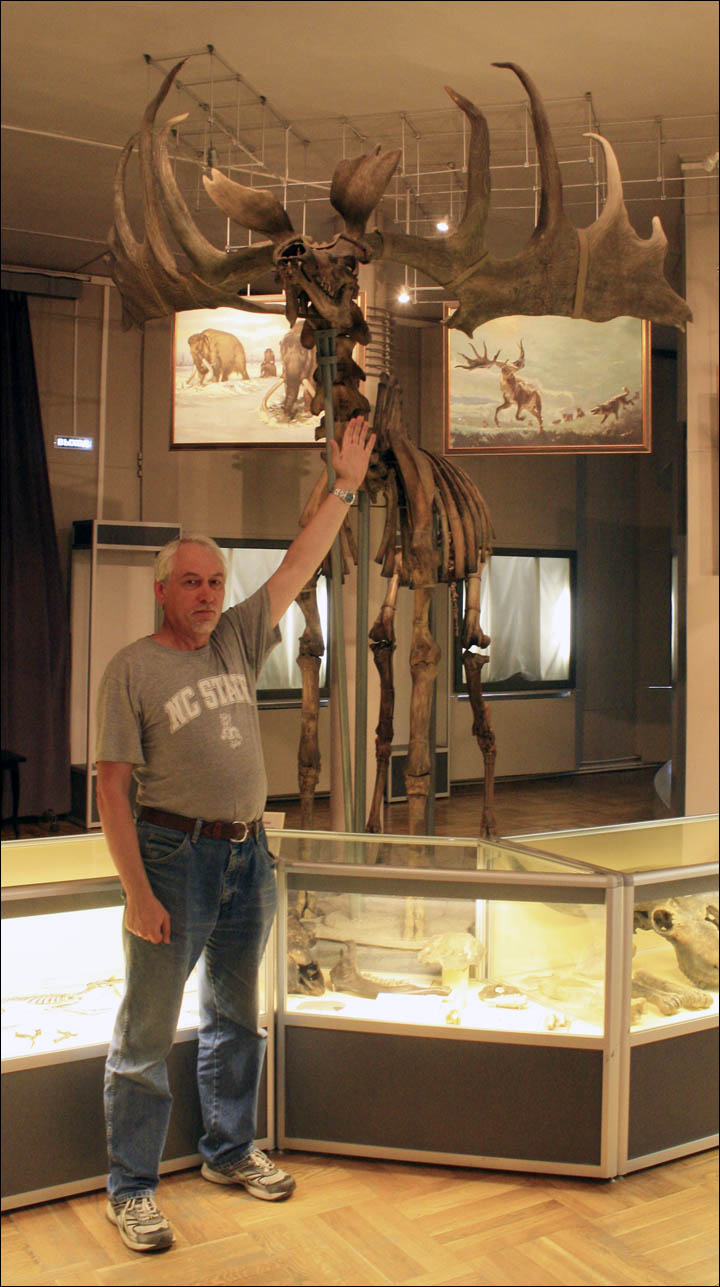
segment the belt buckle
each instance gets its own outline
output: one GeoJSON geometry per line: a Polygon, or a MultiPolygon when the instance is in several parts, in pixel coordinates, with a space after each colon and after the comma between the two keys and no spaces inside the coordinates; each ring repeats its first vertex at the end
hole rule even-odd
{"type": "Polygon", "coordinates": [[[248,823],[243,820],[233,820],[232,827],[240,826],[244,826],[244,834],[240,837],[234,837],[234,841],[238,843],[244,843],[248,836],[250,831],[248,823]]]}

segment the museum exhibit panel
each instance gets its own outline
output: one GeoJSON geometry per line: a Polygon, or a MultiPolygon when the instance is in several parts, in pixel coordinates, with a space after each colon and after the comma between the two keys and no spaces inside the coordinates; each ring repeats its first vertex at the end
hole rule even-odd
{"type": "MultiPolygon", "coordinates": [[[[516,838],[518,843],[617,873],[624,883],[623,969],[625,1022],[621,1032],[621,1096],[619,1168],[621,1174],[717,1144],[718,1136],[718,817],[714,816],[637,823],[516,838]]],[[[553,996],[554,982],[546,994],[553,996]]]]}
{"type": "MultiPolygon", "coordinates": [[[[104,1186],[107,1161],[102,1098],[104,1063],[124,980],[121,928],[123,902],[121,888],[102,832],[83,835],[13,842],[4,846],[2,874],[2,1210],[104,1186]]],[[[202,1128],[195,1078],[198,1015],[195,971],[186,986],[176,1039],[168,1061],[173,1107],[161,1173],[199,1164],[197,1144],[202,1128]]],[[[273,1146],[273,1096],[272,935],[260,974],[260,1024],[268,1033],[267,1056],[260,1093],[257,1140],[261,1147],[273,1146]]]]}
{"type": "Polygon", "coordinates": [[[285,832],[272,838],[279,849],[277,1092],[278,1146],[359,1155],[600,1176],[616,1174],[618,1091],[615,1058],[621,1023],[622,884],[617,874],[487,841],[285,832]],[[592,968],[593,985],[574,1008],[542,996],[541,983],[554,970],[571,977],[592,968]]]}

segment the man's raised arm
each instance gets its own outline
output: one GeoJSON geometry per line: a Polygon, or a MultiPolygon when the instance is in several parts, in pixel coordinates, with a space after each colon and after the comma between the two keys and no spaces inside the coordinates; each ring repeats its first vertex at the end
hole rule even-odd
{"type": "MultiPolygon", "coordinates": [[[[279,567],[267,582],[270,605],[271,624],[275,626],[320,565],[330,548],[344,521],[348,506],[339,496],[329,493],[315,515],[294,540],[279,567]]],[[[364,479],[376,438],[363,417],[359,416],[348,421],[341,447],[331,438],[328,444],[331,455],[331,463],[336,475],[336,486],[341,490],[355,492],[364,479]]]]}

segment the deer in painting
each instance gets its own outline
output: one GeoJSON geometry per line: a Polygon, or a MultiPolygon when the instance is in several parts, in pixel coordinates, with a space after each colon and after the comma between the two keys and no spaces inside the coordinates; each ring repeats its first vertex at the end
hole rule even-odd
{"type": "Polygon", "coordinates": [[[489,358],[486,343],[482,356],[478,353],[476,348],[471,344],[475,357],[471,358],[465,354],[461,355],[465,360],[465,366],[456,365],[465,370],[481,369],[496,366],[500,369],[500,388],[504,401],[496,408],[494,418],[495,425],[499,427],[498,417],[500,412],[514,404],[516,408],[515,420],[522,421],[526,411],[538,421],[540,433],[543,434],[542,401],[539,391],[533,386],[518,378],[517,373],[526,365],[522,338],[519,342],[520,356],[514,361],[498,361],[500,349],[493,358],[489,358]]]}

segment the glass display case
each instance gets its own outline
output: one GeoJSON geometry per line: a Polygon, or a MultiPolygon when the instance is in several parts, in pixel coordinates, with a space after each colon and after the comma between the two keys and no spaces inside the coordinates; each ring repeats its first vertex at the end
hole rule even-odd
{"type": "Polygon", "coordinates": [[[623,881],[619,874],[594,870],[589,864],[479,840],[284,832],[270,837],[279,858],[277,1085],[278,1144],[282,1147],[494,1167],[603,1176],[616,1174],[618,1092],[615,1057],[620,1028],[623,881]]]}
{"type": "Polygon", "coordinates": [[[624,990],[622,999],[619,1170],[623,1173],[718,1144],[718,818],[714,815],[515,837],[521,847],[551,853],[617,874],[623,881],[623,968],[624,990]]]}
{"type": "MultiPolygon", "coordinates": [[[[124,970],[121,934],[122,894],[102,833],[10,842],[3,846],[2,881],[2,1069],[3,1209],[103,1186],[106,1163],[102,1097],[104,1062],[122,989],[124,970]]],[[[168,1064],[174,1104],[162,1169],[168,1171],[198,1162],[197,1141],[202,1130],[195,1078],[198,1012],[195,972],[186,986],[176,1040],[168,1064]]],[[[261,1098],[259,1123],[263,1146],[272,1143],[272,1037],[261,1098]]],[[[261,1024],[272,1034],[271,948],[261,975],[261,1024]]]]}

